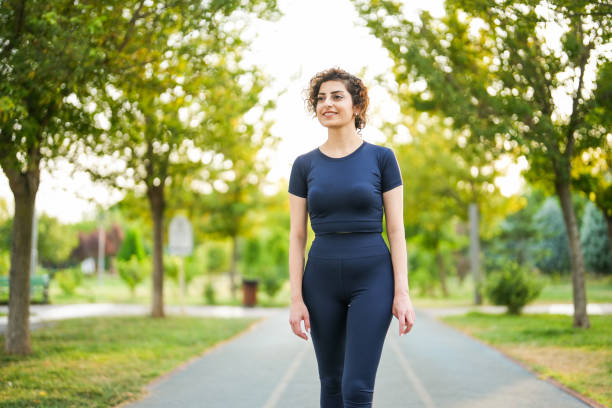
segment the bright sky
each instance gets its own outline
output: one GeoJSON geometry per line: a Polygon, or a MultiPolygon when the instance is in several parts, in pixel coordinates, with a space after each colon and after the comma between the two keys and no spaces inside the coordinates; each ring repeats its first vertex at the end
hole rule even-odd
{"type": "MultiPolygon", "coordinates": [[[[397,105],[382,88],[374,86],[373,78],[379,74],[393,81],[390,70],[392,63],[387,53],[378,40],[359,24],[357,14],[349,0],[279,0],[279,6],[285,15],[277,22],[259,22],[251,28],[258,35],[246,60],[261,67],[272,79],[271,92],[288,89],[277,101],[277,108],[273,115],[275,122],[273,132],[282,138],[277,150],[268,154],[272,169],[268,178],[271,182],[288,177],[292,163],[296,156],[323,144],[327,138],[327,130],[305,111],[302,92],[311,77],[317,72],[333,66],[338,66],[354,74],[365,72],[361,77],[368,87],[371,101],[371,118],[363,132],[363,138],[372,143],[382,142],[385,138],[377,129],[384,119],[392,120],[400,113],[397,105]]],[[[86,175],[69,176],[70,164],[57,159],[53,175],[43,171],[37,199],[37,210],[59,218],[62,222],[75,222],[92,216],[97,204],[107,206],[121,199],[121,194],[109,193],[105,187],[92,185],[86,175]]],[[[498,180],[503,193],[508,195],[516,192],[520,185],[520,168],[507,161],[504,166],[508,166],[507,177],[498,180]]],[[[0,171],[0,197],[6,198],[12,208],[13,199],[5,176],[0,171]]],[[[435,15],[443,13],[442,0],[417,2],[435,15]]],[[[416,10],[415,2],[408,3],[416,10]]]]}

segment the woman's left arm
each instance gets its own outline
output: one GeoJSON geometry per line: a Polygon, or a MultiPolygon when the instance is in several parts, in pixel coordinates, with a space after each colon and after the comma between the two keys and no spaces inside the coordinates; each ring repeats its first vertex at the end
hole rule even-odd
{"type": "Polygon", "coordinates": [[[409,295],[407,254],[403,218],[403,184],[383,193],[383,201],[385,214],[387,235],[389,242],[394,274],[395,289],[393,305],[393,313],[399,321],[400,336],[409,332],[414,324],[415,318],[415,312],[409,295]]]}

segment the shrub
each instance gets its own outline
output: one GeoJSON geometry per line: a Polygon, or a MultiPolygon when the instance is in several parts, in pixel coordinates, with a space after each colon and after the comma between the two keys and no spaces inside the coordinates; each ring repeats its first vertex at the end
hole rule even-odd
{"type": "Polygon", "coordinates": [[[163,259],[164,271],[164,277],[174,280],[176,282],[178,282],[179,276],[179,270],[180,266],[179,262],[183,261],[177,256],[168,255],[164,255],[163,259]]]}
{"type": "Polygon", "coordinates": [[[0,250],[0,276],[9,276],[10,264],[10,253],[11,252],[7,251],[0,250]]]}
{"type": "Polygon", "coordinates": [[[524,306],[528,303],[537,298],[543,287],[543,283],[530,273],[528,269],[512,261],[505,264],[503,271],[497,271],[490,273],[485,284],[485,291],[487,296],[494,304],[507,306],[508,313],[513,314],[520,314],[524,306]]]}
{"type": "Polygon", "coordinates": [[[146,256],[141,235],[140,230],[133,228],[127,229],[125,238],[121,244],[117,254],[117,259],[125,261],[129,261],[134,255],[138,260],[143,260],[146,256]]]}
{"type": "Polygon", "coordinates": [[[63,269],[56,272],[53,277],[58,283],[63,293],[67,295],[70,295],[75,293],[77,287],[81,285],[83,278],[83,274],[78,266],[73,268],[63,269]]]}
{"type": "Polygon", "coordinates": [[[271,298],[274,298],[279,291],[282,287],[286,279],[283,266],[271,265],[269,267],[265,268],[261,271],[260,278],[264,292],[271,298]]]}
{"type": "Polygon", "coordinates": [[[216,303],[215,294],[215,290],[213,285],[211,281],[205,285],[204,291],[204,295],[207,304],[214,304],[216,303]]]}
{"type": "Polygon", "coordinates": [[[126,283],[130,289],[132,295],[133,297],[136,286],[144,280],[149,273],[150,269],[149,261],[145,260],[139,260],[135,254],[127,261],[118,259],[117,264],[119,275],[122,281],[126,283]]]}

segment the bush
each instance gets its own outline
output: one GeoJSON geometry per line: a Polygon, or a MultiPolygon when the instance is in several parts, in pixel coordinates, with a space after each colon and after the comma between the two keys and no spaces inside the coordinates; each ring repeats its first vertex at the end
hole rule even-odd
{"type": "Polygon", "coordinates": [[[496,305],[505,305],[509,314],[520,314],[525,305],[538,297],[543,287],[543,283],[530,273],[528,269],[519,265],[515,262],[507,262],[503,271],[495,271],[488,275],[485,287],[486,296],[496,305]]]}
{"type": "Polygon", "coordinates": [[[120,278],[128,285],[133,297],[136,286],[144,280],[150,272],[150,266],[148,261],[144,260],[139,260],[136,255],[133,255],[128,261],[122,260],[117,260],[117,265],[120,278]]]}
{"type": "Polygon", "coordinates": [[[183,261],[177,256],[168,255],[164,255],[163,260],[164,273],[164,277],[171,279],[178,283],[179,277],[180,262],[183,261]]]}
{"type": "Polygon", "coordinates": [[[67,295],[70,295],[75,293],[77,287],[81,285],[83,278],[83,274],[78,266],[73,268],[63,269],[56,272],[53,277],[58,283],[63,293],[67,295]]]}
{"type": "Polygon", "coordinates": [[[121,244],[117,254],[117,259],[125,261],[129,261],[132,257],[136,257],[139,260],[143,260],[146,256],[141,235],[140,230],[133,228],[127,229],[125,238],[121,244]]]}
{"type": "Polygon", "coordinates": [[[0,250],[0,276],[9,276],[10,266],[10,253],[11,252],[7,251],[0,250]]]}
{"type": "Polygon", "coordinates": [[[207,304],[214,304],[216,303],[215,294],[215,290],[213,284],[210,282],[205,285],[204,291],[204,295],[207,304]]]}

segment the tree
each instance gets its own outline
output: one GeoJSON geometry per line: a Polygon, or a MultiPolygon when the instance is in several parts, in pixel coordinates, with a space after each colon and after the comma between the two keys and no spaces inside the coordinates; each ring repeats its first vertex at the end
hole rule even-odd
{"type": "Polygon", "coordinates": [[[494,233],[484,244],[486,270],[502,269],[512,259],[521,267],[534,267],[536,262],[534,248],[538,246],[539,227],[534,221],[535,215],[545,199],[541,191],[532,188],[519,200],[524,203],[519,210],[509,213],[502,221],[494,233]]]}
{"type": "MultiPolygon", "coordinates": [[[[163,259],[164,221],[168,203],[166,192],[167,187],[177,195],[195,182],[214,180],[216,170],[206,162],[207,152],[218,153],[238,143],[236,129],[243,125],[241,117],[259,103],[258,96],[264,84],[264,77],[256,68],[244,68],[240,64],[247,42],[241,39],[240,30],[231,30],[222,23],[211,19],[204,29],[184,32],[180,21],[157,27],[155,37],[145,35],[132,39],[128,61],[129,69],[109,81],[100,99],[110,111],[110,125],[105,142],[86,147],[89,155],[113,157],[121,166],[114,168],[97,167],[89,170],[94,177],[106,181],[113,186],[124,188],[142,188],[146,193],[153,223],[153,298],[151,316],[164,317],[163,301],[164,263],[163,259]]],[[[275,10],[265,7],[258,10],[261,16],[267,16],[275,10]]],[[[228,3],[225,12],[230,15],[237,5],[228,3]]]]}
{"type": "Polygon", "coordinates": [[[42,213],[38,218],[38,259],[43,266],[50,267],[58,267],[66,264],[73,249],[78,243],[77,235],[69,225],[65,225],[61,223],[55,218],[42,213]]]}
{"type": "Polygon", "coordinates": [[[141,235],[140,230],[132,227],[127,229],[125,236],[117,253],[117,260],[128,261],[134,256],[138,261],[144,260],[146,256],[141,235]]]}
{"type": "MultiPolygon", "coordinates": [[[[77,134],[96,133],[92,112],[76,106],[67,99],[72,93],[86,101],[89,97],[88,83],[103,72],[105,39],[105,22],[100,17],[100,6],[56,0],[31,2],[19,1],[5,2],[0,9],[0,142],[0,166],[7,177],[14,197],[15,207],[12,238],[9,308],[5,347],[6,353],[23,355],[31,353],[29,329],[29,276],[32,245],[32,228],[35,198],[38,191],[41,167],[48,159],[66,154],[77,134]]],[[[109,16],[107,23],[113,23],[116,32],[127,25],[115,16],[109,16]]]]}
{"type": "Polygon", "coordinates": [[[594,92],[593,109],[584,119],[599,125],[608,130],[607,137],[607,145],[605,141],[603,146],[598,146],[587,149],[574,159],[572,170],[572,181],[576,188],[582,191],[602,212],[607,225],[608,240],[610,247],[609,254],[612,258],[612,135],[609,130],[612,126],[612,61],[606,61],[598,72],[598,87],[594,92]]]}
{"type": "MultiPolygon", "coordinates": [[[[410,130],[411,142],[394,148],[400,161],[406,165],[402,166],[405,192],[405,222],[409,237],[423,249],[432,252],[437,268],[442,294],[448,297],[446,261],[449,251],[463,245],[462,241],[451,228],[458,222],[468,220],[468,211],[470,206],[476,206],[483,218],[475,227],[478,236],[490,226],[509,200],[500,198],[499,191],[494,182],[499,173],[493,163],[493,154],[475,146],[464,144],[465,138],[461,133],[444,127],[437,117],[432,118],[425,114],[405,116],[406,123],[410,130]]],[[[481,296],[479,288],[480,262],[477,261],[473,272],[477,289],[475,293],[476,304],[481,302],[481,296]]]]}
{"type": "MultiPolygon", "coordinates": [[[[276,6],[274,0],[251,1],[245,5],[237,1],[217,2],[204,2],[196,0],[149,2],[145,0],[109,1],[104,2],[59,0],[25,2],[17,0],[5,3],[0,9],[0,146],[0,166],[8,178],[15,202],[11,259],[9,313],[5,346],[6,352],[12,354],[31,354],[29,328],[29,278],[32,226],[35,200],[39,185],[40,170],[50,159],[71,153],[81,140],[94,144],[103,130],[97,126],[94,117],[98,112],[93,97],[97,90],[104,89],[109,75],[129,72],[132,59],[127,47],[134,39],[155,41],[168,25],[181,27],[183,33],[188,33],[199,27],[209,28],[238,8],[261,10],[276,6]]],[[[146,46],[138,51],[146,54],[146,46]]]]}
{"type": "Polygon", "coordinates": [[[356,1],[368,25],[389,51],[394,62],[394,71],[400,94],[407,104],[451,118],[455,127],[469,130],[471,144],[481,143],[492,149],[503,149],[517,156],[525,155],[531,167],[525,175],[528,180],[554,191],[561,203],[570,246],[574,307],[574,326],[588,328],[590,324],[586,311],[586,298],[584,264],[578,233],[576,217],[571,198],[571,161],[587,149],[604,145],[607,132],[600,123],[586,119],[593,110],[593,92],[587,86],[585,72],[590,65],[597,71],[605,59],[599,48],[609,41],[612,30],[609,7],[604,3],[585,1],[530,1],[447,0],[445,17],[435,19],[423,11],[417,24],[403,16],[399,2],[382,0],[377,2],[356,1]],[[558,49],[543,41],[542,31],[552,24],[562,32],[558,49]],[[553,95],[562,93],[571,103],[570,111],[564,112],[553,95]],[[411,82],[425,85],[410,87],[411,82]]]}
{"type": "Polygon", "coordinates": [[[537,231],[537,237],[534,242],[532,248],[536,258],[536,266],[542,271],[549,274],[555,273],[560,274],[564,274],[570,271],[571,266],[569,256],[568,240],[563,220],[561,208],[553,196],[546,200],[538,211],[534,216],[533,221],[535,227],[537,231]]]}
{"type": "Polygon", "coordinates": [[[605,225],[605,218],[596,206],[590,201],[586,207],[585,215],[584,215],[580,231],[582,248],[584,252],[585,262],[588,270],[596,273],[607,274],[612,274],[612,257],[610,251],[610,245],[605,225]]]}
{"type": "Polygon", "coordinates": [[[235,280],[240,253],[240,237],[246,235],[254,227],[246,222],[249,213],[265,204],[265,197],[261,192],[260,186],[266,174],[269,170],[269,165],[257,157],[264,146],[272,146],[278,142],[278,138],[269,134],[270,123],[262,117],[260,121],[264,128],[259,130],[252,124],[236,123],[233,128],[228,129],[228,135],[232,134],[239,139],[236,143],[224,149],[224,154],[232,162],[231,173],[223,181],[225,187],[223,192],[216,191],[212,194],[204,194],[198,207],[201,213],[206,214],[203,228],[206,233],[221,238],[229,237],[232,241],[232,252],[229,272],[232,297],[236,297],[237,284],[235,280]]]}

